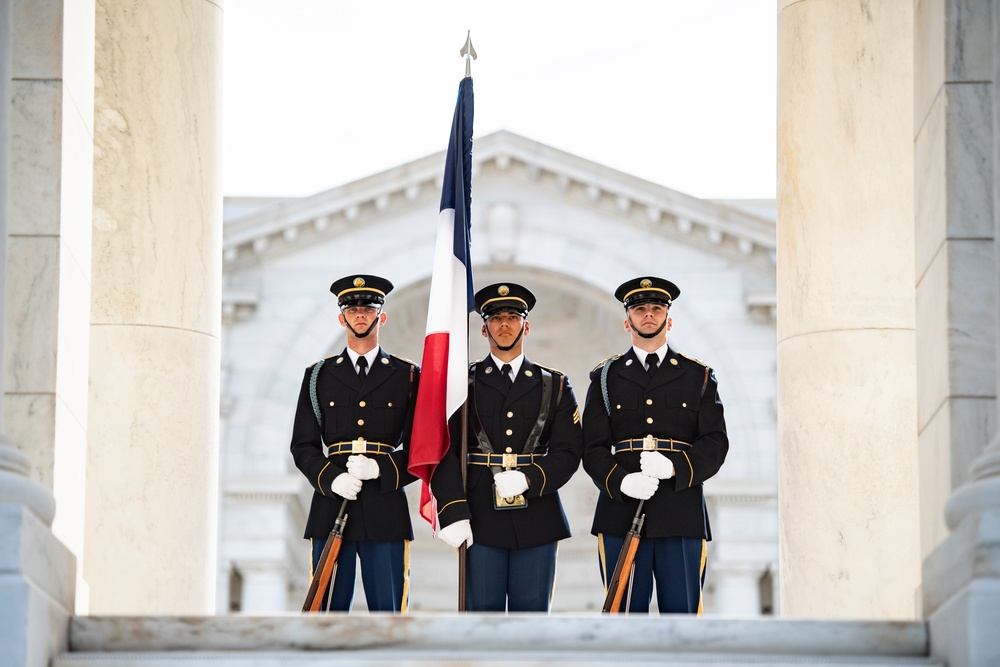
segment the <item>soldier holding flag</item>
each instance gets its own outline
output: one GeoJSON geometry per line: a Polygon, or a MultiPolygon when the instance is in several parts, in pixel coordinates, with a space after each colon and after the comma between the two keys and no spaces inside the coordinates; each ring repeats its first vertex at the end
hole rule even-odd
{"type": "Polygon", "coordinates": [[[468,401],[468,452],[461,461],[461,418],[451,419],[451,449],[441,462],[432,481],[441,527],[436,536],[453,546],[468,544],[465,601],[467,611],[549,611],[552,597],[558,541],[571,535],[558,492],[578,468],[582,452],[582,436],[579,408],[568,378],[561,372],[535,364],[523,354],[524,339],[531,332],[527,317],[536,300],[528,288],[512,283],[497,283],[475,293],[475,308],[485,321],[480,332],[489,340],[491,356],[470,365],[468,401]],[[467,491],[462,488],[462,467],[467,468],[467,491]]]}

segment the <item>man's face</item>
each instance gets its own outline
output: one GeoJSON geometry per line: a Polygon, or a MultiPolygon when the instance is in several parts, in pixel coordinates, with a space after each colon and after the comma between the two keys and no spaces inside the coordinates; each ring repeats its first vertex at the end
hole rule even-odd
{"type": "Polygon", "coordinates": [[[647,335],[654,334],[662,325],[664,332],[669,331],[672,326],[672,322],[668,316],[668,309],[664,304],[653,302],[644,302],[631,307],[627,310],[627,317],[624,323],[625,330],[630,332],[634,338],[639,337],[636,332],[647,335]]]}
{"type": "Polygon", "coordinates": [[[353,305],[342,308],[339,318],[341,325],[348,324],[356,333],[365,333],[373,323],[378,319],[378,324],[384,324],[386,317],[385,313],[381,313],[379,307],[372,305],[353,305]]]}
{"type": "MultiPolygon", "coordinates": [[[[527,335],[530,325],[520,314],[508,311],[500,311],[489,316],[482,327],[482,335],[490,340],[491,347],[494,345],[504,348],[511,346],[521,333],[522,323],[524,327],[524,334],[527,335]]],[[[519,346],[522,341],[518,341],[519,346]]]]}

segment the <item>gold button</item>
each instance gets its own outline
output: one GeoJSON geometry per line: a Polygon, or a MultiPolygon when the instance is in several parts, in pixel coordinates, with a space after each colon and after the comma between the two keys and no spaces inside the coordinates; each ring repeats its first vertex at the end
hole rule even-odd
{"type": "Polygon", "coordinates": [[[528,377],[532,377],[533,375],[532,371],[528,370],[529,371],[525,371],[525,375],[528,377]]]}
{"type": "Polygon", "coordinates": [[[330,401],[330,404],[329,402],[330,407],[334,407],[335,404],[334,401],[330,401]]]}
{"type": "Polygon", "coordinates": [[[512,411],[510,411],[507,413],[507,417],[509,418],[512,418],[514,414],[512,411]]]}
{"type": "Polygon", "coordinates": [[[363,400],[359,402],[359,406],[362,407],[366,407],[366,402],[363,400]]]}
{"type": "Polygon", "coordinates": [[[646,399],[646,404],[648,405],[652,405],[653,402],[652,399],[646,399]]]}
{"type": "Polygon", "coordinates": [[[506,453],[512,453],[512,449],[511,447],[507,447],[506,449],[506,453]]]}
{"type": "Polygon", "coordinates": [[[649,424],[653,423],[653,419],[652,417],[648,417],[646,420],[649,424]]]}
{"type": "Polygon", "coordinates": [[[671,364],[674,365],[678,365],[678,363],[676,359],[672,358],[670,361],[671,364]]]}
{"type": "Polygon", "coordinates": [[[506,435],[510,436],[513,433],[511,429],[507,429],[506,431],[506,435]]]}
{"type": "Polygon", "coordinates": [[[339,357],[338,359],[337,357],[336,363],[339,364],[343,362],[343,357],[339,357]]]}
{"type": "Polygon", "coordinates": [[[625,365],[628,366],[630,366],[632,364],[632,360],[630,359],[628,360],[627,360],[625,365]]]}
{"type": "Polygon", "coordinates": [[[616,407],[616,409],[621,409],[621,405],[619,404],[617,404],[616,407]]]}
{"type": "Polygon", "coordinates": [[[382,358],[381,361],[382,364],[387,365],[389,362],[390,361],[386,358],[382,358]]]}
{"type": "Polygon", "coordinates": [[[685,407],[685,409],[687,405],[686,402],[684,403],[682,403],[682,407],[685,407]]]}
{"type": "Polygon", "coordinates": [[[364,421],[363,419],[359,419],[357,423],[359,426],[364,425],[364,421]]]}
{"type": "Polygon", "coordinates": [[[393,406],[392,402],[389,402],[388,405],[388,407],[393,407],[393,406]]]}

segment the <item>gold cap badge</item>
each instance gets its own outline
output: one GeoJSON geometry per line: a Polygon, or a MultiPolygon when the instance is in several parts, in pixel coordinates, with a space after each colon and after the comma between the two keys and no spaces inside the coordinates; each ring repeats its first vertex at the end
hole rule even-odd
{"type": "Polygon", "coordinates": [[[365,285],[365,281],[362,277],[358,277],[354,279],[353,283],[354,287],[362,287],[365,285]]]}
{"type": "Polygon", "coordinates": [[[501,285],[498,289],[498,294],[501,296],[507,296],[510,291],[507,285],[501,285]]]}
{"type": "Polygon", "coordinates": [[[643,288],[648,288],[652,286],[652,283],[650,279],[644,279],[640,282],[640,286],[643,288]]]}

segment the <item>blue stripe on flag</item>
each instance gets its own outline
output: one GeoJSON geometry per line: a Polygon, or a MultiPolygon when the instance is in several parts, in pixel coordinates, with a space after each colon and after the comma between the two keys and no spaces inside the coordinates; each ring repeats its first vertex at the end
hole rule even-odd
{"type": "Polygon", "coordinates": [[[471,187],[473,124],[474,108],[473,81],[471,77],[466,77],[461,81],[452,126],[452,130],[447,153],[440,210],[454,208],[455,212],[453,253],[466,268],[467,300],[467,312],[474,311],[474,293],[470,252],[471,230],[471,187]]]}

